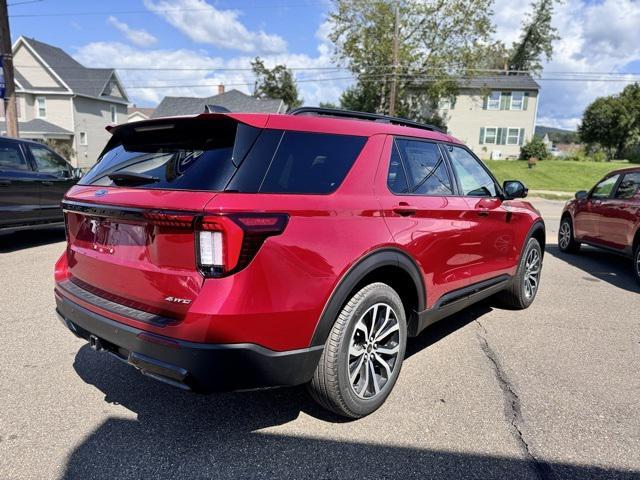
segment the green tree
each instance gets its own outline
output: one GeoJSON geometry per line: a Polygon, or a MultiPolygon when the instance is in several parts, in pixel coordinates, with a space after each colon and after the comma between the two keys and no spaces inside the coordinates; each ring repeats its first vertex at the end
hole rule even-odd
{"type": "Polygon", "coordinates": [[[302,104],[302,99],[300,99],[295,79],[291,71],[284,65],[277,65],[273,68],[269,69],[264,65],[264,61],[257,56],[251,64],[253,72],[256,77],[254,95],[259,98],[267,98],[282,99],[288,108],[296,108],[302,104]]]}
{"type": "Polygon", "coordinates": [[[419,120],[431,116],[438,99],[443,96],[453,94],[457,89],[457,77],[470,75],[483,61],[485,50],[478,45],[489,45],[493,28],[491,17],[492,0],[407,0],[400,2],[393,0],[365,1],[333,0],[333,9],[329,16],[332,26],[330,37],[334,43],[336,60],[346,64],[356,78],[356,84],[342,94],[341,105],[345,108],[372,112],[389,113],[388,101],[392,78],[397,74],[396,114],[419,120]],[[399,10],[398,67],[396,71],[393,66],[393,43],[396,5],[399,10]]]}
{"type": "Polygon", "coordinates": [[[543,56],[548,61],[552,58],[553,50],[553,42],[561,37],[557,36],[557,31],[551,24],[553,15],[554,5],[557,0],[536,0],[531,5],[532,11],[523,22],[522,29],[519,41],[513,44],[512,50],[509,62],[509,67],[511,70],[528,71],[535,73],[540,73],[542,69],[542,62],[543,56]]]}
{"type": "Polygon", "coordinates": [[[626,87],[620,94],[599,98],[587,107],[583,115],[582,121],[578,129],[581,140],[593,148],[599,146],[607,152],[608,159],[621,158],[624,149],[631,144],[638,141],[640,130],[640,86],[634,84],[626,87]]]}
{"type": "Polygon", "coordinates": [[[545,145],[540,137],[535,137],[521,147],[520,156],[520,160],[528,160],[531,158],[536,158],[539,160],[544,160],[549,158],[549,153],[545,145]]]}

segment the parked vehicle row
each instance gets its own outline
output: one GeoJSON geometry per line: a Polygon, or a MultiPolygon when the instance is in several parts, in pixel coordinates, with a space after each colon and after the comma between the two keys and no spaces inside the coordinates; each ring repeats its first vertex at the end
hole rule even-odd
{"type": "MultiPolygon", "coordinates": [[[[500,186],[485,165],[459,141],[431,126],[385,116],[304,107],[288,115],[209,113],[191,117],[157,119],[116,126],[100,160],[63,198],[67,247],[55,266],[55,308],[64,325],[98,351],[110,353],[149,376],[179,388],[201,392],[263,388],[307,384],[311,394],[324,408],[355,419],[375,411],[387,398],[400,374],[408,337],[415,336],[431,324],[494,294],[514,310],[528,308],[538,293],[545,246],[545,224],[536,209],[526,202],[527,188],[515,179],[500,186]]],[[[588,192],[581,190],[563,211],[557,244],[562,252],[576,252],[582,242],[631,256],[640,281],[640,168],[613,171],[588,192]]],[[[79,177],[69,164],[45,146],[32,142],[0,139],[0,181],[6,179],[1,228],[7,230],[52,224],[61,221],[60,198],[79,177]],[[33,178],[32,189],[16,193],[25,178],[33,178]]]]}

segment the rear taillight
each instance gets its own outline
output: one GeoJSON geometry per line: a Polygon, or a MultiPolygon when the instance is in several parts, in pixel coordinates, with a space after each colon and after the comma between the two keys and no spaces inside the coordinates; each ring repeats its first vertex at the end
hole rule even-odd
{"type": "Polygon", "coordinates": [[[236,214],[203,217],[196,223],[197,254],[199,271],[206,277],[219,277],[232,274],[246,267],[255,256],[262,245],[267,238],[282,233],[287,225],[288,219],[287,214],[279,214],[244,213],[236,214]]]}

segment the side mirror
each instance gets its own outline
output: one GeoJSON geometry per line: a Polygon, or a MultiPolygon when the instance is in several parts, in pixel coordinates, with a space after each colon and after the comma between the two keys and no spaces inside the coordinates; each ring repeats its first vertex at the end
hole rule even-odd
{"type": "Polygon", "coordinates": [[[528,194],[528,189],[522,182],[515,180],[508,180],[503,183],[503,190],[505,195],[505,199],[510,200],[508,199],[525,198],[528,194]]]}
{"type": "Polygon", "coordinates": [[[72,171],[72,177],[74,180],[78,180],[82,178],[83,174],[82,170],[79,168],[73,168],[72,171]]]}
{"type": "Polygon", "coordinates": [[[582,200],[587,198],[588,194],[588,192],[584,190],[582,190],[575,193],[575,198],[579,200],[582,200]]]}

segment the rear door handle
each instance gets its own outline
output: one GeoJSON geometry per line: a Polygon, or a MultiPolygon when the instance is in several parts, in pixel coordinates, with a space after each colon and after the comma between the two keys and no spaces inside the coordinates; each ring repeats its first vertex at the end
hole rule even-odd
{"type": "Polygon", "coordinates": [[[489,216],[489,210],[481,209],[479,210],[477,210],[477,215],[482,217],[486,217],[489,216]]]}
{"type": "Polygon", "coordinates": [[[401,216],[411,216],[416,214],[417,210],[416,208],[408,205],[404,206],[398,206],[393,208],[394,213],[395,213],[401,216]]]}
{"type": "Polygon", "coordinates": [[[12,182],[8,180],[0,180],[0,187],[5,187],[11,185],[12,182]]]}
{"type": "Polygon", "coordinates": [[[52,186],[53,184],[53,182],[49,181],[41,181],[42,185],[48,186],[52,186]]]}

